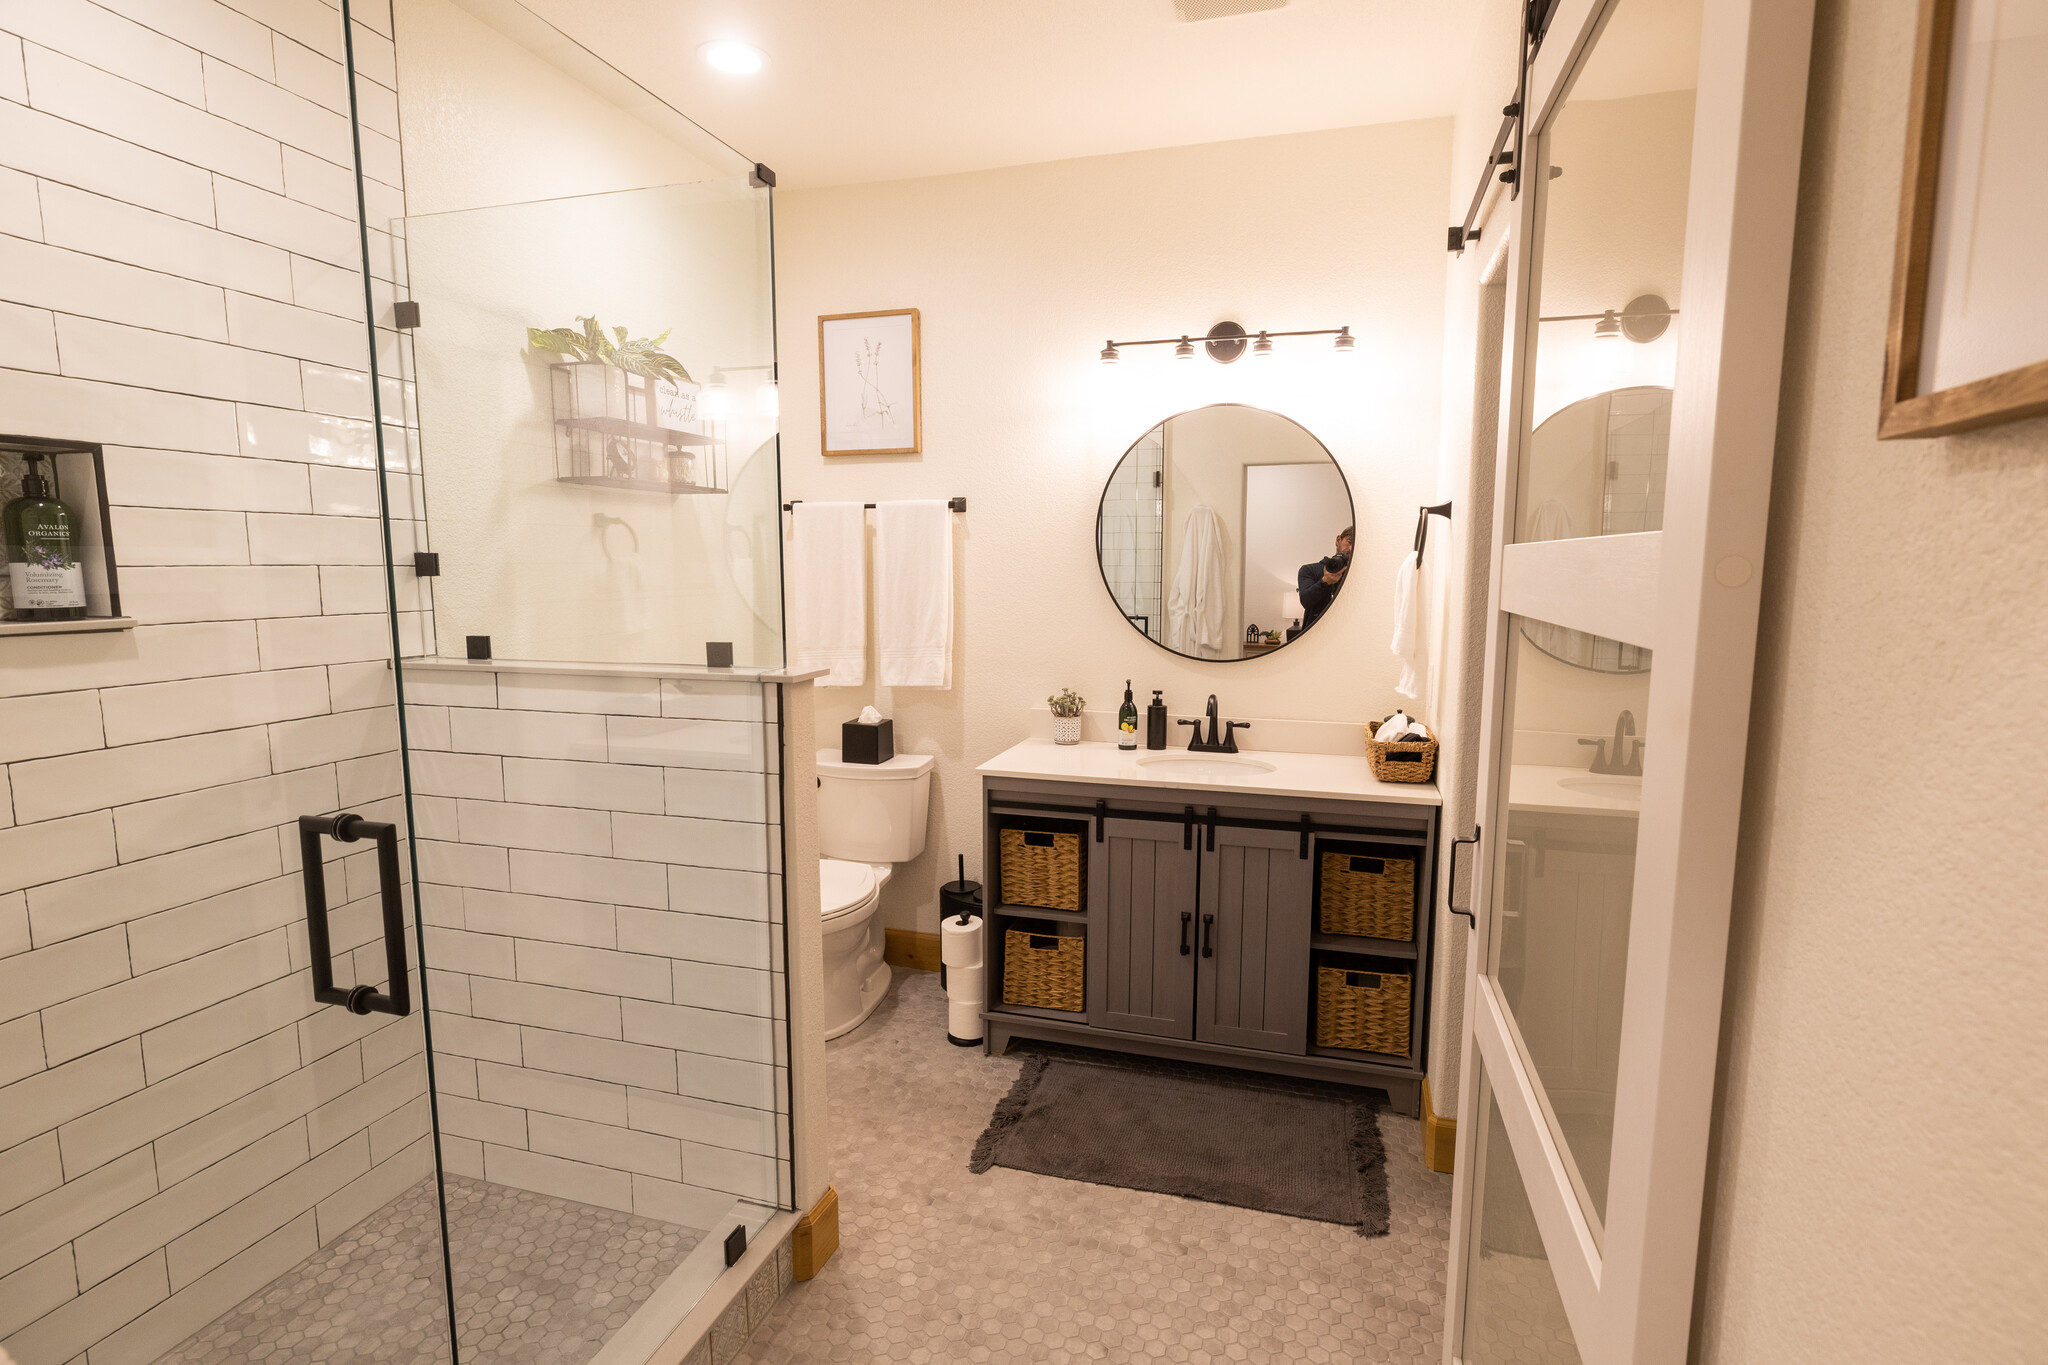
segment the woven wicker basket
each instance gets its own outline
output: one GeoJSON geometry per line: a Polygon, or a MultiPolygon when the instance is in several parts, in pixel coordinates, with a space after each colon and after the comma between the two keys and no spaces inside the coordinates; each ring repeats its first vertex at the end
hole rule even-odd
{"type": "Polygon", "coordinates": [[[1368,723],[1365,728],[1367,754],[1372,772],[1378,780],[1386,782],[1417,783],[1429,781],[1433,774],[1438,745],[1434,739],[1410,743],[1380,742],[1373,737],[1383,721],[1368,723]]]}
{"type": "Polygon", "coordinates": [[[1002,903],[1074,911],[1082,911],[1085,880],[1085,843],[1080,833],[1012,828],[999,831],[1002,903]]]}
{"type": "Polygon", "coordinates": [[[1025,929],[1010,928],[1005,935],[1003,998],[1005,1003],[1076,1012],[1084,1010],[1085,956],[1085,937],[1081,935],[1037,934],[1025,929]]]}
{"type": "Polygon", "coordinates": [[[1411,976],[1406,973],[1355,970],[1318,964],[1316,1038],[1318,1046],[1352,1049],[1392,1055],[1406,1055],[1410,1046],[1411,976]]]}
{"type": "Polygon", "coordinates": [[[1320,864],[1320,930],[1327,934],[1355,935],[1410,942],[1414,936],[1415,860],[1335,851],[1324,848],[1320,864]]]}

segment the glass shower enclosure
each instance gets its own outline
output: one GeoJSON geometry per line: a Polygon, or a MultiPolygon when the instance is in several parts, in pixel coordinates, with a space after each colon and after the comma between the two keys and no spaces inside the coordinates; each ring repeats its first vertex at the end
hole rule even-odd
{"type": "MultiPolygon", "coordinates": [[[[267,782],[251,832],[204,846],[190,876],[205,883],[226,857],[250,864],[229,891],[171,909],[111,904],[78,952],[122,951],[122,973],[173,973],[195,1004],[160,1021],[115,989],[43,1010],[36,1062],[63,1103],[52,1119],[0,1112],[0,1338],[19,1365],[338,1359],[633,1365],[689,1347],[677,1330],[744,1244],[792,1206],[792,1113],[782,863],[783,694],[771,188],[754,165],[511,0],[343,0],[332,82],[309,63],[302,96],[343,111],[354,171],[318,223],[323,285],[353,291],[367,317],[300,366],[307,412],[246,417],[245,448],[289,441],[313,467],[305,562],[319,565],[319,606],[304,618],[263,621],[262,648],[318,674],[331,709],[283,737],[306,762],[267,782]],[[315,538],[347,515],[360,551],[329,554],[315,538]]],[[[10,1069],[20,1009],[0,1011],[10,1069]]]]}

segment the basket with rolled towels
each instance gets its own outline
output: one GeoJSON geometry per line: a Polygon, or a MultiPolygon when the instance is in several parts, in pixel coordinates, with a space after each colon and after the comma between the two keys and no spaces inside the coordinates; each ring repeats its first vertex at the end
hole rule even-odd
{"type": "Polygon", "coordinates": [[[1427,726],[1400,711],[1382,721],[1366,725],[1367,756],[1374,776],[1384,782],[1422,783],[1432,778],[1438,743],[1427,726]]]}

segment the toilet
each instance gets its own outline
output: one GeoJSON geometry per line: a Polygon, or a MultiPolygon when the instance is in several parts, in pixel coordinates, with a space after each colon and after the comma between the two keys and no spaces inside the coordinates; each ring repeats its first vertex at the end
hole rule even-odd
{"type": "Polygon", "coordinates": [[[837,1038],[862,1024],[885,996],[891,975],[884,959],[884,931],[877,913],[881,888],[891,877],[894,865],[919,856],[926,841],[932,755],[902,754],[880,764],[845,763],[838,748],[816,752],[820,892],[823,932],[826,1038],[837,1038]]]}

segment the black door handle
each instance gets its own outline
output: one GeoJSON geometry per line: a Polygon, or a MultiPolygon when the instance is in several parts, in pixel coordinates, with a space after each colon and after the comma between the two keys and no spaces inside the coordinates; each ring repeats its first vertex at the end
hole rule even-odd
{"type": "Polygon", "coordinates": [[[343,1005],[356,1015],[380,1012],[406,1017],[411,1011],[399,875],[396,826],[347,813],[334,816],[301,816],[299,822],[304,892],[315,1001],[319,1003],[343,1005]],[[380,879],[380,893],[389,994],[381,994],[368,984],[339,989],[334,982],[320,836],[324,834],[345,843],[368,837],[376,840],[380,879]]]}
{"type": "Polygon", "coordinates": [[[1179,954],[1185,956],[1191,953],[1190,945],[1188,939],[1188,933],[1193,912],[1182,912],[1180,916],[1180,931],[1179,954]]]}
{"type": "Polygon", "coordinates": [[[1203,914],[1203,918],[1201,955],[1205,958],[1213,958],[1213,927],[1215,918],[1214,914],[1203,914]]]}
{"type": "Polygon", "coordinates": [[[1453,913],[1466,917],[1476,932],[1476,918],[1470,909],[1461,909],[1455,905],[1455,896],[1458,846],[1470,843],[1477,849],[1481,834],[1481,827],[1475,824],[1473,836],[1455,838],[1451,844],[1449,862],[1449,884],[1446,889],[1446,907],[1453,913]]]}

